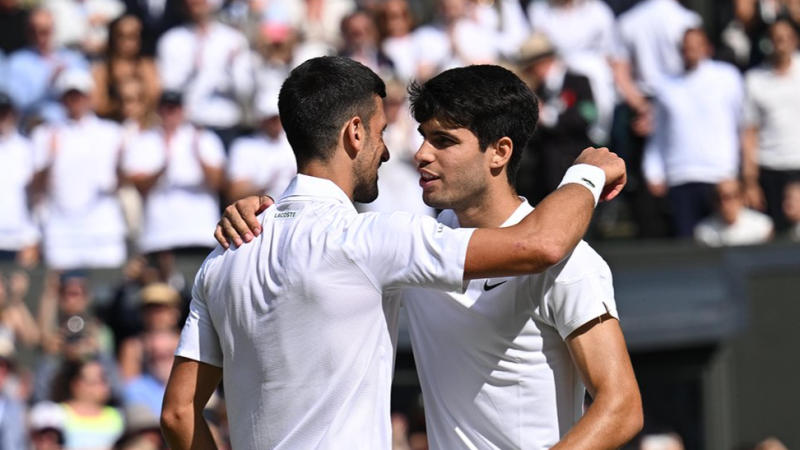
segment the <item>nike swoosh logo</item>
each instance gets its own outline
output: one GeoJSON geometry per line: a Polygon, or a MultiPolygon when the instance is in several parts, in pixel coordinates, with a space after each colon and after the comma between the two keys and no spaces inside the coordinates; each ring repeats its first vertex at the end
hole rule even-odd
{"type": "Polygon", "coordinates": [[[585,182],[587,184],[593,188],[595,188],[596,187],[594,183],[588,179],[582,177],[581,180],[585,182]]]}
{"type": "Polygon", "coordinates": [[[509,280],[505,280],[495,284],[490,285],[488,282],[488,280],[486,280],[483,287],[484,289],[484,291],[489,291],[507,282],[509,280]]]}

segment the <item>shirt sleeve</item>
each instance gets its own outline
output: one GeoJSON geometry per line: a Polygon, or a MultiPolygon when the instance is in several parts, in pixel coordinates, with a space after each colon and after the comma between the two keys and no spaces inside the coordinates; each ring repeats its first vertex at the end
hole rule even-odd
{"type": "Polygon", "coordinates": [[[743,109],[743,122],[745,126],[758,127],[761,122],[761,113],[756,96],[755,81],[754,72],[749,72],[745,78],[745,95],[743,109]]]}
{"type": "Polygon", "coordinates": [[[219,367],[223,367],[223,354],[218,335],[212,321],[204,293],[204,265],[198,273],[192,291],[192,297],[189,314],[182,330],[179,344],[176,350],[175,355],[219,367]]]}
{"type": "Polygon", "coordinates": [[[412,285],[450,291],[462,289],[465,258],[468,244],[474,229],[464,228],[453,229],[437,222],[434,218],[401,212],[391,214],[369,213],[360,215],[359,224],[351,229],[346,238],[346,245],[351,256],[377,287],[382,290],[388,287],[412,285]]]}
{"type": "Polygon", "coordinates": [[[642,168],[646,181],[650,183],[667,183],[664,157],[664,153],[668,144],[668,125],[666,122],[666,113],[662,105],[657,101],[654,110],[654,128],[653,132],[648,139],[645,146],[643,159],[642,168]]]}
{"type": "Polygon", "coordinates": [[[222,141],[212,132],[203,129],[199,137],[198,148],[200,157],[205,164],[215,167],[224,167],[225,161],[225,151],[222,141]]]}
{"type": "Polygon", "coordinates": [[[561,337],[565,339],[578,328],[592,320],[607,313],[618,319],[615,301],[611,271],[605,261],[585,243],[582,242],[565,262],[553,269],[559,272],[544,297],[544,307],[547,315],[561,337]]]}

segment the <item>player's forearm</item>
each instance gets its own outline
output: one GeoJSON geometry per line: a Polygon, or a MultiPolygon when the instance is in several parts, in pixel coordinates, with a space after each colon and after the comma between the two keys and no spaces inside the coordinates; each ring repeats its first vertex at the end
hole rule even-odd
{"type": "Polygon", "coordinates": [[[611,449],[618,448],[628,442],[641,430],[643,422],[641,404],[641,400],[637,390],[627,393],[598,393],[594,401],[586,413],[556,446],[552,447],[553,450],[572,449],[611,449]]]}
{"type": "Polygon", "coordinates": [[[567,256],[578,243],[587,229],[594,207],[594,201],[591,192],[585,188],[575,184],[567,184],[550,195],[537,205],[536,209],[516,226],[499,229],[479,229],[475,231],[469,245],[465,265],[465,278],[469,279],[516,275],[540,272],[557,263],[567,256]]]}
{"type": "Polygon", "coordinates": [[[169,448],[176,450],[194,450],[217,449],[209,427],[202,414],[202,408],[198,408],[191,405],[177,406],[165,404],[161,416],[161,428],[169,448]]]}

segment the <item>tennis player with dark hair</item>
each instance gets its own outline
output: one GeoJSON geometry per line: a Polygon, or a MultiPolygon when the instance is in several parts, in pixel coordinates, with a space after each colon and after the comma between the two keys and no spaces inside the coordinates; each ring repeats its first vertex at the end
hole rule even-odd
{"type": "MultiPolygon", "coordinates": [[[[214,444],[200,412],[221,378],[224,383],[233,448],[391,448],[389,404],[396,326],[396,306],[383,292],[408,285],[448,291],[461,291],[464,280],[540,272],[564,259],[580,241],[598,199],[613,199],[625,183],[624,163],[606,149],[586,149],[565,177],[563,185],[516,225],[504,228],[452,229],[430,218],[406,214],[357,214],[351,201],[369,202],[377,196],[377,169],[389,156],[381,136],[386,123],[382,107],[383,82],[366,67],[345,58],[326,57],[309,60],[293,70],[281,89],[279,107],[286,134],[297,156],[299,173],[278,201],[260,216],[250,244],[213,252],[199,270],[194,287],[192,304],[165,396],[162,425],[171,448],[205,448],[214,444]]],[[[511,139],[501,138],[485,153],[493,166],[480,169],[475,178],[501,172],[513,152],[511,139]]],[[[422,177],[423,189],[430,190],[444,179],[432,171],[422,177]]]]}

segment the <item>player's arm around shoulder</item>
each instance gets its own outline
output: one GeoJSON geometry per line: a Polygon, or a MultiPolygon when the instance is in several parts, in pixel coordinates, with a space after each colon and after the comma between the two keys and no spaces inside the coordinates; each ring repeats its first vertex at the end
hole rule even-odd
{"type": "Polygon", "coordinates": [[[569,334],[565,340],[572,359],[581,376],[583,382],[593,399],[593,403],[584,415],[553,449],[603,449],[618,448],[633,438],[642,429],[643,419],[640,393],[619,322],[611,313],[605,313],[585,323],[569,334]]]}

